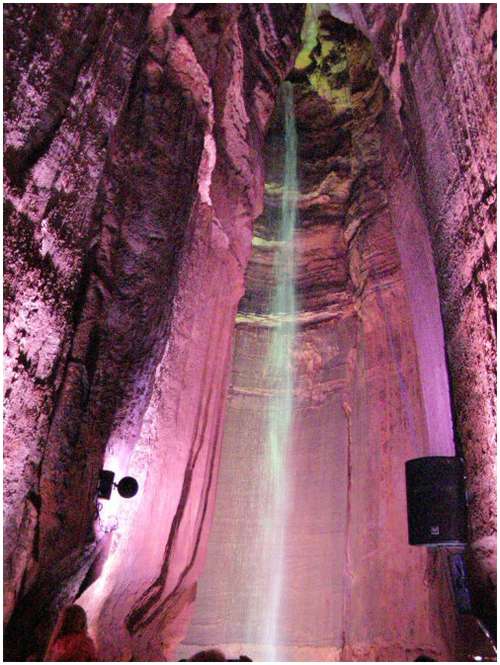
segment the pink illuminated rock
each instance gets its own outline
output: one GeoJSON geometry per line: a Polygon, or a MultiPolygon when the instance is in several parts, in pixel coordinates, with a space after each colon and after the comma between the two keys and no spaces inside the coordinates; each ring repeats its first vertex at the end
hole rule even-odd
{"type": "Polygon", "coordinates": [[[430,238],[436,269],[455,419],[457,452],[465,457],[470,503],[469,508],[472,554],[471,565],[476,578],[476,608],[485,617],[493,617],[496,598],[496,282],[496,5],[421,5],[394,5],[390,12],[377,5],[352,5],[351,12],[355,23],[374,44],[376,57],[391,95],[391,110],[382,126],[383,138],[395,153],[388,178],[394,183],[391,206],[407,216],[407,201],[400,187],[418,188],[430,238]],[[402,135],[396,142],[398,124],[402,135]]]}
{"type": "MultiPolygon", "coordinates": [[[[4,451],[5,485],[4,506],[5,620],[34,583],[39,573],[48,572],[40,558],[50,557],[51,544],[41,552],[41,519],[66,490],[70,478],[65,474],[94,474],[92,469],[85,470],[85,456],[78,441],[79,421],[88,396],[95,359],[73,338],[94,264],[96,235],[95,213],[108,146],[119,118],[145,33],[146,8],[24,5],[5,8],[6,87],[5,126],[5,170],[6,220],[4,228],[5,288],[5,390],[4,451]],[[54,428],[54,410],[64,394],[72,397],[62,417],[67,444],[64,451],[47,443],[54,428]],[[58,467],[58,487],[41,491],[42,467],[53,449],[58,467]]],[[[82,540],[65,532],[62,514],[54,517],[60,528],[58,538],[73,565],[82,554],[82,540]]],[[[85,576],[85,566],[77,562],[78,577],[85,576]]],[[[84,484],[74,492],[87,492],[84,484]]]]}
{"type": "Polygon", "coordinates": [[[478,608],[490,619],[496,582],[495,425],[495,84],[494,5],[337,4],[321,18],[321,43],[298,54],[304,4],[192,4],[110,5],[5,5],[5,262],[4,595],[6,660],[41,659],[60,609],[77,598],[88,614],[90,631],[102,660],[162,661],[218,645],[229,654],[264,658],[269,646],[251,638],[270,592],[256,562],[265,557],[254,537],[263,503],[255,494],[262,465],[265,401],[277,386],[266,362],[269,329],[283,125],[275,108],[279,84],[287,75],[293,83],[299,140],[299,219],[296,237],[298,330],[293,356],[296,374],[294,427],[288,463],[290,499],[283,570],[284,590],[279,632],[283,654],[292,660],[412,660],[423,652],[445,660],[456,656],[456,624],[443,556],[407,545],[404,461],[415,456],[464,452],[471,493],[471,564],[478,608]],[[96,513],[96,486],[102,467],[139,480],[139,494],[125,501],[115,491],[96,513]]]}
{"type": "Polygon", "coordinates": [[[243,272],[250,248],[252,222],[262,207],[261,137],[273,105],[276,88],[294,60],[303,12],[302,6],[181,5],[48,7],[20,6],[6,9],[8,86],[6,135],[7,207],[10,217],[6,247],[8,291],[6,461],[6,618],[14,610],[7,634],[7,651],[14,659],[42,652],[58,609],[73,598],[103,544],[94,532],[96,479],[103,463],[118,474],[133,470],[141,481],[141,493],[126,506],[113,501],[103,507],[100,521],[106,529],[119,522],[100,581],[106,594],[82,598],[102,657],[162,660],[182,636],[204,552],[212,505],[236,305],[242,293],[243,272]]]}
{"type": "MultiPolygon", "coordinates": [[[[321,22],[324,59],[293,71],[299,139],[300,216],[295,245],[297,267],[298,329],[294,352],[294,427],[285,466],[289,501],[282,571],[284,581],[276,631],[278,660],[342,660],[412,660],[422,652],[447,660],[454,655],[456,626],[445,561],[408,545],[404,464],[410,458],[433,454],[453,454],[450,405],[443,397],[442,414],[432,410],[435,394],[447,382],[438,297],[426,232],[418,202],[410,209],[419,216],[416,249],[428,248],[427,274],[409,276],[411,257],[401,261],[398,234],[404,251],[410,240],[399,230],[402,212],[391,205],[394,185],[384,177],[385,142],[380,126],[384,110],[384,87],[372,59],[370,44],[355,31],[324,15],[321,22]],[[415,292],[418,287],[429,310],[427,336],[422,335],[415,292]],[[433,375],[424,361],[430,342],[435,345],[433,375]],[[318,84],[319,72],[327,78],[331,97],[318,84]],[[437,445],[433,443],[437,427],[447,434],[437,445]]],[[[266,517],[259,479],[266,479],[266,423],[269,400],[277,384],[266,363],[273,318],[270,311],[278,193],[281,122],[277,111],[268,131],[265,149],[267,171],[265,212],[256,224],[256,235],[237,321],[233,368],[214,524],[192,623],[179,655],[185,656],[214,643],[233,658],[242,653],[266,661],[272,646],[259,641],[261,616],[268,617],[270,590],[257,563],[261,554],[255,536],[266,517]]]]}

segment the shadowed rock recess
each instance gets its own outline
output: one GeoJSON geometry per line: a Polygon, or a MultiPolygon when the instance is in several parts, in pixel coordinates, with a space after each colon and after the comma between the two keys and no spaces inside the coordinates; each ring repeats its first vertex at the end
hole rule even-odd
{"type": "Polygon", "coordinates": [[[458,656],[458,627],[443,553],[407,545],[404,461],[424,455],[460,455],[465,457],[469,495],[469,563],[475,612],[491,625],[496,595],[495,367],[496,363],[496,7],[492,5],[169,4],[12,4],[4,6],[5,98],[4,351],[4,608],[6,660],[42,659],[61,608],[77,600],[86,610],[100,660],[155,661],[185,657],[198,648],[218,646],[234,658],[244,651],[257,661],[269,645],[256,642],[255,607],[269,592],[255,565],[258,549],[253,537],[262,508],[255,488],[262,466],[266,403],[279,389],[267,363],[269,339],[277,322],[271,310],[284,158],[283,119],[278,102],[281,81],[292,83],[298,142],[298,220],[294,235],[296,335],[292,353],[294,414],[287,463],[289,477],[278,635],[283,660],[414,660],[422,652],[444,661],[458,656]],[[138,495],[96,503],[97,476],[103,467],[139,480],[138,495]]]}

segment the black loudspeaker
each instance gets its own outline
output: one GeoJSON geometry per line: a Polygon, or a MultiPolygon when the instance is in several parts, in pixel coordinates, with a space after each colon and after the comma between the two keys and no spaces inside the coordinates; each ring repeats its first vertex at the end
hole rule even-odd
{"type": "Polygon", "coordinates": [[[440,546],[465,544],[467,539],[467,524],[464,469],[461,458],[436,456],[414,459],[406,462],[406,481],[409,541],[410,545],[440,546]]]}

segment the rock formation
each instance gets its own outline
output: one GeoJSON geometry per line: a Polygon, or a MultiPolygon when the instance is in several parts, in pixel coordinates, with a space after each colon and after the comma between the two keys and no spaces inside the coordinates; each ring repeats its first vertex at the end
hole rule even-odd
{"type": "Polygon", "coordinates": [[[112,574],[104,604],[90,619],[99,626],[98,643],[110,659],[133,656],[153,661],[168,653],[169,641],[159,628],[164,623],[174,626],[190,601],[203,553],[212,503],[233,324],[251,239],[252,222],[261,210],[263,180],[261,143],[278,84],[294,61],[304,11],[302,6],[248,5],[64,6],[13,5],[6,9],[8,83],[6,133],[7,209],[10,214],[6,239],[7,374],[5,535],[6,591],[7,647],[14,658],[41,652],[58,607],[75,596],[96,554],[95,489],[103,462],[118,473],[134,470],[144,490],[135,500],[133,532],[124,513],[109,556],[126,558],[112,574]],[[150,521],[150,549],[144,547],[146,519],[150,521]],[[18,637],[32,634],[33,644],[18,637]]]}
{"type": "MultiPolygon", "coordinates": [[[[453,407],[457,452],[465,457],[468,481],[471,552],[470,563],[475,579],[478,611],[486,618],[494,616],[496,600],[496,350],[496,5],[408,5],[396,5],[388,12],[375,5],[352,5],[351,10],[353,20],[373,44],[379,68],[392,96],[394,114],[388,113],[383,124],[384,143],[393,157],[393,164],[385,163],[394,183],[405,180],[418,190],[432,247],[438,284],[453,407]],[[415,177],[409,169],[409,163],[413,166],[415,177]],[[395,140],[400,127],[401,139],[395,140]]],[[[404,218],[405,197],[397,183],[391,198],[396,211],[404,218]]]]}
{"type": "MultiPolygon", "coordinates": [[[[295,86],[297,127],[299,132],[300,218],[296,233],[298,329],[293,360],[295,367],[295,415],[289,465],[291,506],[286,529],[284,588],[279,631],[282,660],[412,660],[423,651],[445,660],[455,651],[453,609],[446,582],[445,560],[407,545],[404,462],[413,457],[436,454],[454,455],[454,447],[438,296],[420,203],[405,194],[421,237],[409,238],[398,230],[402,215],[391,203],[393,173],[384,170],[384,116],[387,96],[368,41],[355,29],[322,12],[316,22],[311,14],[305,27],[306,45],[289,77],[295,86]],[[411,240],[421,255],[418,268],[402,255],[411,240]],[[425,317],[427,338],[413,331],[425,317]],[[432,344],[432,375],[425,364],[430,352],[432,344]],[[417,281],[421,302],[415,300],[413,281],[417,281]]],[[[182,653],[187,654],[214,642],[233,657],[244,651],[265,660],[265,646],[245,641],[256,630],[248,624],[256,597],[271,602],[256,565],[259,543],[253,543],[260,516],[256,476],[267,472],[262,467],[267,399],[279,388],[266,366],[269,337],[276,322],[269,305],[273,288],[273,256],[278,246],[275,229],[280,188],[279,139],[283,132],[278,110],[268,130],[265,149],[267,179],[264,215],[256,221],[252,256],[246,273],[246,290],[237,315],[234,359],[215,518],[194,617],[182,653]]]]}
{"type": "Polygon", "coordinates": [[[303,29],[305,6],[288,4],[9,5],[5,6],[5,469],[4,530],[6,657],[19,660],[42,655],[60,608],[79,596],[103,660],[160,660],[173,657],[195,611],[184,649],[207,644],[238,649],[244,641],[245,604],[253,591],[245,540],[251,532],[252,469],[258,468],[261,401],[274,389],[264,367],[269,308],[281,126],[275,106],[280,82],[288,76],[295,88],[301,189],[297,252],[298,334],[295,353],[297,414],[294,433],[295,507],[290,516],[286,585],[289,611],[281,624],[290,659],[412,659],[423,651],[442,657],[453,656],[455,623],[441,556],[407,546],[403,465],[410,456],[464,454],[470,492],[471,558],[477,605],[486,619],[493,613],[496,527],[494,470],[495,254],[495,7],[491,5],[336,5],[311,7],[303,29]],[[102,467],[138,478],[140,493],[128,502],[117,497],[96,507],[97,476],[102,467]],[[217,506],[205,572],[196,599],[218,487],[217,506]]]}

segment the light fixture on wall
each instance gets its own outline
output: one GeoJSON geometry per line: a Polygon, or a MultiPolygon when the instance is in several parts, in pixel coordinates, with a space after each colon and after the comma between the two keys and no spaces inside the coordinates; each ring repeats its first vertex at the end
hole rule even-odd
{"type": "Polygon", "coordinates": [[[108,470],[101,470],[99,475],[98,494],[98,498],[109,500],[112,492],[113,486],[117,488],[119,494],[124,498],[131,498],[136,495],[139,487],[138,483],[135,478],[128,476],[123,477],[118,483],[114,482],[115,473],[108,470]]]}

